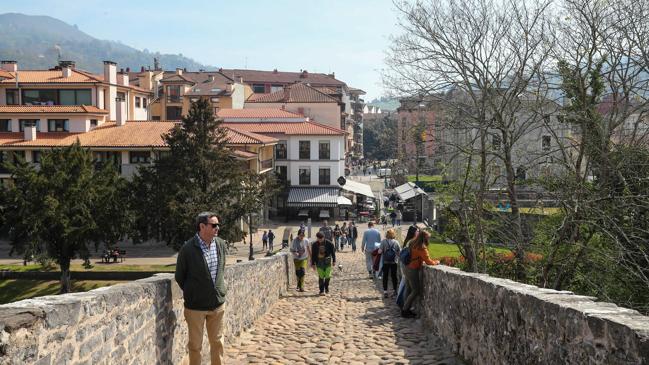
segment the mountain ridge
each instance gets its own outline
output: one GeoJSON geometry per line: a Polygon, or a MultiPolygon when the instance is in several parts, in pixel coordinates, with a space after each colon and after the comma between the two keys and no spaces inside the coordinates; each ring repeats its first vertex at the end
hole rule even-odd
{"type": "Polygon", "coordinates": [[[181,55],[165,54],[137,49],[116,41],[98,39],[61,20],[45,15],[29,15],[18,13],[2,13],[0,19],[0,60],[13,60],[18,62],[20,69],[48,69],[58,64],[58,60],[71,60],[76,62],[76,67],[92,72],[101,73],[103,68],[103,60],[110,60],[116,62],[120,68],[129,68],[135,71],[139,70],[141,66],[153,68],[154,57],[158,58],[161,68],[166,69],[185,68],[195,70],[201,69],[213,70],[217,67],[202,64],[192,59],[181,55]]]}

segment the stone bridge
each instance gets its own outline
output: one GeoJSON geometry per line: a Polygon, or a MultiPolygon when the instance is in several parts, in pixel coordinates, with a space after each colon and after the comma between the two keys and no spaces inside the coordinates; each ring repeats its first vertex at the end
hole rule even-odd
{"type": "MultiPolygon", "coordinates": [[[[227,364],[251,363],[270,364],[460,364],[647,364],[649,360],[649,319],[638,312],[570,293],[543,289],[481,274],[473,274],[442,266],[424,268],[420,319],[401,319],[393,298],[384,299],[375,283],[365,276],[361,252],[339,254],[342,270],[336,269],[330,295],[323,297],[315,296],[315,281],[311,273],[307,293],[295,293],[292,260],[285,254],[227,267],[226,277],[229,290],[225,318],[227,364]]],[[[0,306],[0,364],[181,364],[185,353],[186,329],[182,314],[182,295],[170,274],[159,274],[150,278],[82,293],[43,297],[0,306]]],[[[204,355],[210,352],[204,339],[204,355]]]]}

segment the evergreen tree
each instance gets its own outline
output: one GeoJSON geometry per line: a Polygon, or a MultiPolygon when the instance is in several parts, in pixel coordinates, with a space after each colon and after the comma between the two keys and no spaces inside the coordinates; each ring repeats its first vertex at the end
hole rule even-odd
{"type": "Polygon", "coordinates": [[[88,260],[90,253],[88,245],[92,241],[97,245],[107,239],[119,239],[127,229],[123,224],[126,212],[122,209],[124,192],[119,190],[125,186],[111,165],[96,170],[90,152],[83,149],[78,142],[68,147],[43,153],[39,170],[21,160],[7,165],[12,175],[12,182],[1,192],[4,220],[3,230],[10,238],[13,252],[21,253],[27,257],[37,254],[44,254],[56,260],[61,270],[61,292],[65,293],[70,291],[70,263],[73,258],[78,257],[88,260]]]}
{"type": "MultiPolygon", "coordinates": [[[[133,180],[131,205],[135,215],[132,237],[137,241],[152,239],[162,240],[175,249],[179,249],[185,241],[195,233],[194,218],[200,211],[213,211],[221,216],[222,226],[219,236],[229,241],[241,241],[242,233],[236,222],[251,211],[250,204],[242,204],[242,197],[248,190],[243,183],[246,179],[247,168],[236,160],[226,146],[227,140],[227,130],[221,127],[221,121],[215,119],[209,103],[201,99],[191,105],[188,115],[164,139],[170,149],[169,153],[162,154],[151,167],[142,168],[133,180]]],[[[262,183],[257,193],[261,194],[267,187],[262,183]]]]}

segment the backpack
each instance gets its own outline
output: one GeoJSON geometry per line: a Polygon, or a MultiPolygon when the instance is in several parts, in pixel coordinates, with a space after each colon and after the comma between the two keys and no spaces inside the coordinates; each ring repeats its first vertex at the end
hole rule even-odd
{"type": "Polygon", "coordinates": [[[396,261],[396,250],[393,243],[387,239],[386,242],[388,246],[384,252],[382,253],[384,262],[387,263],[395,263],[396,261]]]}
{"type": "Polygon", "coordinates": [[[410,249],[411,248],[407,247],[403,249],[402,249],[400,253],[400,261],[405,265],[409,265],[411,260],[411,254],[410,249]]]}

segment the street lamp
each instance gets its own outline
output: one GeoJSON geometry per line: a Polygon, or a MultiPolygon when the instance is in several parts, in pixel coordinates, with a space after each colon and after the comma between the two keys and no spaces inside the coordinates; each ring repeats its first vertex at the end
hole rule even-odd
{"type": "Polygon", "coordinates": [[[254,259],[253,241],[252,236],[252,213],[248,213],[248,222],[249,228],[248,226],[249,232],[249,261],[255,260],[254,259]]]}

